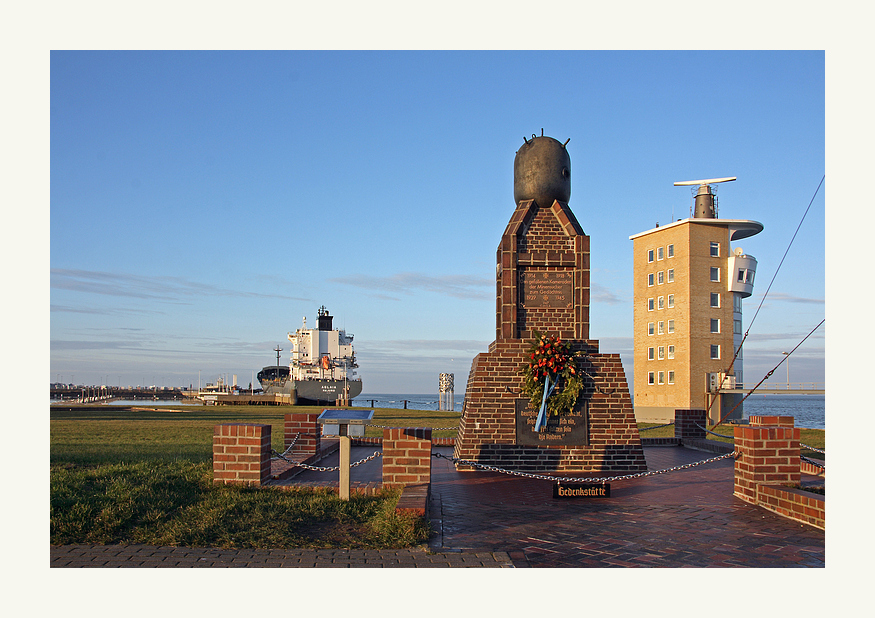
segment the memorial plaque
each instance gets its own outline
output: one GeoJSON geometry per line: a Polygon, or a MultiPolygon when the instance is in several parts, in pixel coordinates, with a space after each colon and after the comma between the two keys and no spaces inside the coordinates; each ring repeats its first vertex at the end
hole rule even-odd
{"type": "Polygon", "coordinates": [[[569,271],[543,271],[523,270],[520,274],[520,296],[523,300],[523,306],[527,308],[543,307],[552,308],[571,308],[573,304],[573,273],[569,271]]]}
{"type": "Polygon", "coordinates": [[[531,407],[530,399],[515,399],[516,417],[516,444],[530,446],[588,446],[587,404],[586,400],[580,400],[571,413],[558,416],[548,416],[547,427],[537,432],[533,430],[538,413],[537,409],[531,407]]]}

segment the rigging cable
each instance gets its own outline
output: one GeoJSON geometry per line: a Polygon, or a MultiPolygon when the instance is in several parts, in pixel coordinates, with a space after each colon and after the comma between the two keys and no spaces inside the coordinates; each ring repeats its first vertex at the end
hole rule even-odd
{"type": "MultiPolygon", "coordinates": [[[[731,362],[724,374],[728,375],[732,369],[737,358],[749,334],[751,328],[764,302],[799,231],[825,179],[825,174],[817,187],[802,217],[768,286],[741,341],[735,351],[731,362]]],[[[714,396],[709,403],[707,410],[709,412],[716,398],[714,396]]],[[[717,395],[721,391],[722,384],[717,384],[717,395]]]]}
{"type": "Polygon", "coordinates": [[[718,426],[730,415],[766,380],[771,376],[778,367],[788,359],[791,354],[807,340],[825,321],[824,319],[816,326],[788,353],[783,357],[779,363],[764,376],[760,382],[749,391],[741,401],[740,401],[711,428],[713,429],[718,426]]]}

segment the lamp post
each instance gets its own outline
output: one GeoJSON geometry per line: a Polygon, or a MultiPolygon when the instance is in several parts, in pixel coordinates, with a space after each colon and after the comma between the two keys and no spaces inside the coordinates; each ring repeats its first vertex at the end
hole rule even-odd
{"type": "Polygon", "coordinates": [[[781,352],[786,356],[787,374],[787,386],[788,390],[790,390],[789,369],[789,357],[790,353],[788,352],[781,352]]]}

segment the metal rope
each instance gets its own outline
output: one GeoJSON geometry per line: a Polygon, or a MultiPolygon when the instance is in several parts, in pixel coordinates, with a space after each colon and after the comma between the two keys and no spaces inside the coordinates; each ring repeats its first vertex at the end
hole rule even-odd
{"type": "Polygon", "coordinates": [[[734,439],[734,436],[731,436],[714,433],[714,432],[709,430],[705,427],[702,426],[697,423],[693,423],[699,428],[708,433],[716,436],[725,438],[734,439]]]}
{"type": "Polygon", "coordinates": [[[800,442],[800,446],[809,450],[823,454],[825,454],[825,451],[816,448],[805,444],[800,442]]]}
{"type": "Polygon", "coordinates": [[[825,465],[821,463],[800,455],[800,459],[804,462],[824,470],[825,472],[825,465]]]}

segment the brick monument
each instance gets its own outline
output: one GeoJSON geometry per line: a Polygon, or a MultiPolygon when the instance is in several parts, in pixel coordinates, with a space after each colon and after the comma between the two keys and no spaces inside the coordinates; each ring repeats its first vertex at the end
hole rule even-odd
{"type": "MultiPolygon", "coordinates": [[[[454,458],[516,470],[571,472],[618,472],[647,470],[625,374],[618,354],[599,354],[598,341],[589,339],[590,267],[590,243],[567,203],[570,197],[570,160],[565,145],[543,134],[525,141],[514,160],[514,198],[517,205],[497,249],[496,339],[485,353],[475,356],[467,381],[465,401],[454,451],[454,458]],[[560,337],[582,355],[577,362],[585,383],[574,409],[568,414],[550,417],[546,428],[534,431],[536,412],[523,392],[523,369],[536,332],[560,337]]],[[[467,470],[475,467],[459,463],[458,469],[467,470]]]]}

